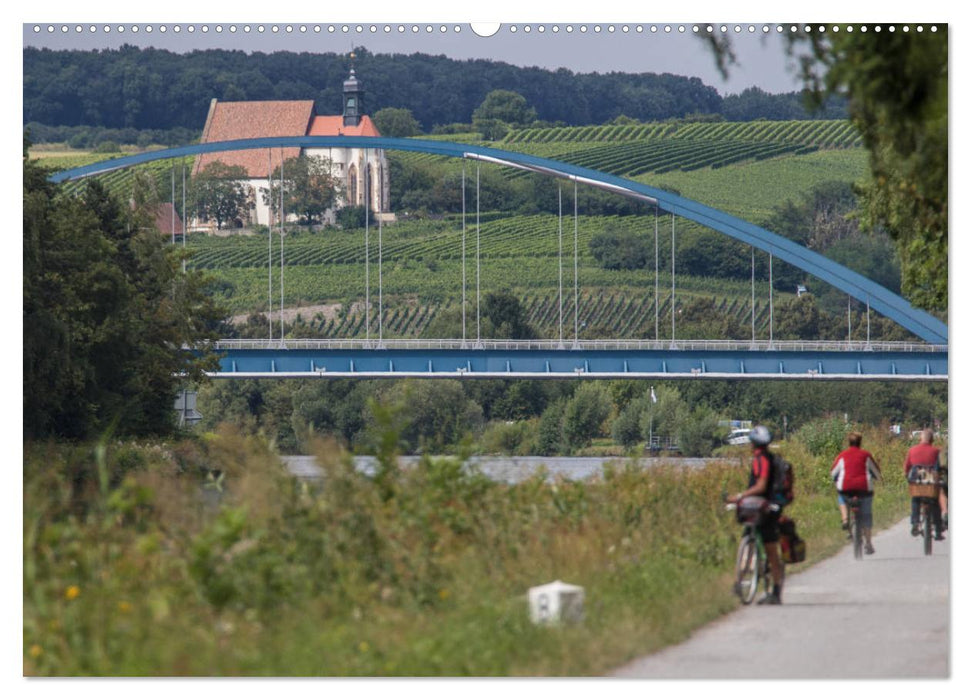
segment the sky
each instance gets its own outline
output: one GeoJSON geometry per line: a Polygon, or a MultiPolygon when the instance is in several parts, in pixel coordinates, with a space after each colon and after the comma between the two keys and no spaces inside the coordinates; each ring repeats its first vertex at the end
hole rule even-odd
{"type": "Polygon", "coordinates": [[[183,52],[197,49],[216,48],[250,51],[348,52],[355,46],[364,46],[373,53],[417,53],[442,54],[457,59],[482,58],[504,61],[519,66],[537,66],[553,70],[563,68],[582,73],[610,71],[664,73],[698,77],[724,95],[755,86],[774,93],[796,90],[800,85],[775,25],[745,25],[726,25],[739,63],[731,68],[727,82],[719,73],[712,53],[692,31],[693,24],[629,23],[505,23],[492,36],[478,36],[469,23],[402,24],[370,23],[194,23],[190,33],[188,24],[166,24],[162,34],[161,25],[144,23],[76,24],[32,22],[23,25],[23,46],[89,50],[118,47],[125,43],[183,52]]]}

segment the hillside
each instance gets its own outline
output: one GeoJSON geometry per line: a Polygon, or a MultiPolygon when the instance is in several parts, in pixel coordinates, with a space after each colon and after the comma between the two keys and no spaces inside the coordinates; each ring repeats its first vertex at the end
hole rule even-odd
{"type": "MultiPolygon", "coordinates": [[[[617,125],[514,130],[495,146],[579,164],[670,190],[761,224],[787,201],[797,201],[825,183],[852,183],[866,175],[866,155],[847,122],[832,121],[686,123],[617,125]]],[[[402,221],[383,229],[382,328],[385,337],[419,337],[460,325],[462,289],[461,161],[417,153],[391,152],[393,204],[402,221]],[[419,195],[424,206],[411,206],[419,195]]],[[[525,318],[542,338],[559,336],[559,229],[553,180],[482,164],[483,197],[480,232],[481,295],[506,290],[521,300],[525,318]]],[[[582,199],[577,223],[580,337],[655,337],[655,314],[660,320],[659,337],[670,337],[670,219],[663,220],[658,241],[659,275],[655,281],[653,255],[645,270],[605,270],[591,256],[589,245],[594,236],[606,230],[644,233],[653,249],[653,214],[641,206],[610,194],[597,199],[582,199]]],[[[292,334],[327,337],[364,337],[365,245],[363,230],[306,232],[293,227],[284,244],[286,307],[306,308],[292,334]],[[327,313],[312,308],[326,304],[327,313]]],[[[703,298],[720,321],[749,334],[752,321],[751,289],[748,278],[748,249],[683,219],[676,222],[676,302],[679,308],[703,298]],[[744,264],[744,275],[713,277],[703,264],[713,239],[744,264]]],[[[190,238],[191,265],[213,274],[215,292],[234,316],[266,310],[268,250],[264,236],[190,238]]],[[[574,319],[572,187],[564,187],[563,310],[565,334],[572,337],[574,319]]],[[[474,166],[467,163],[466,274],[467,317],[474,326],[475,282],[474,166]]],[[[759,253],[755,324],[760,334],[768,324],[767,257],[759,253]]],[[[372,315],[371,332],[378,326],[377,229],[372,227],[369,238],[372,315]]],[[[776,305],[794,296],[797,273],[776,261],[776,305]]],[[[142,166],[153,174],[164,199],[169,195],[171,162],[142,166]]],[[[124,196],[131,188],[132,170],[102,176],[111,191],[124,196]]],[[[100,156],[56,154],[49,161],[67,168],[100,156]]],[[[279,309],[279,249],[273,246],[273,307],[279,309]]],[[[475,133],[434,138],[478,142],[475,133]]]]}

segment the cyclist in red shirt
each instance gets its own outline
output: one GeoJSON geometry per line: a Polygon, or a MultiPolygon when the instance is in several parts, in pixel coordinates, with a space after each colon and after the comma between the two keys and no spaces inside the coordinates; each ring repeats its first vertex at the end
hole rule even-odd
{"type": "Polygon", "coordinates": [[[860,523],[866,543],[864,551],[868,554],[876,553],[871,541],[872,524],[872,512],[873,482],[881,477],[879,466],[869,451],[861,449],[862,435],[856,431],[848,434],[848,448],[838,455],[831,470],[831,476],[842,499],[857,496],[860,501],[860,523]]]}
{"type": "MultiPolygon", "coordinates": [[[[752,444],[752,454],[753,458],[748,489],[729,500],[736,503],[747,496],[760,496],[770,500],[774,496],[771,492],[773,472],[771,455],[768,450],[772,435],[765,426],[755,426],[749,434],[749,439],[752,444]]],[[[778,510],[766,512],[758,527],[767,555],[774,585],[772,591],[759,600],[758,604],[780,605],[781,601],[783,571],[779,548],[780,533],[779,528],[779,518],[782,512],[781,506],[778,510]]]]}
{"type": "MultiPolygon", "coordinates": [[[[912,467],[921,467],[940,470],[940,449],[933,446],[934,432],[930,429],[924,429],[921,433],[920,443],[910,448],[905,459],[904,468],[905,476],[909,476],[912,467]]],[[[918,498],[912,498],[911,523],[911,535],[916,536],[920,535],[919,524],[920,502],[918,498]]],[[[937,507],[933,509],[934,526],[937,540],[943,540],[941,512],[941,505],[938,501],[937,507]]]]}

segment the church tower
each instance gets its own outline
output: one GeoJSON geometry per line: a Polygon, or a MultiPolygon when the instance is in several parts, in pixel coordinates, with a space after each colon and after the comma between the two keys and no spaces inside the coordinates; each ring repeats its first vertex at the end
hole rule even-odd
{"type": "Polygon", "coordinates": [[[360,81],[358,80],[352,66],[349,77],[343,82],[343,124],[345,127],[358,125],[364,112],[363,107],[363,99],[364,91],[360,81]]]}

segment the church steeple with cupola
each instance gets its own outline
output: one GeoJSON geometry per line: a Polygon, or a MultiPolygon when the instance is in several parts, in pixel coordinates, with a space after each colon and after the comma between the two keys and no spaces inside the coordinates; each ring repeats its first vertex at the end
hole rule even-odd
{"type": "Polygon", "coordinates": [[[358,126],[364,113],[363,106],[363,101],[364,91],[361,83],[356,76],[353,66],[351,67],[349,76],[343,83],[343,126],[358,126]]]}

